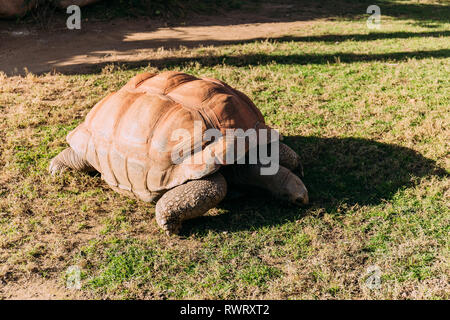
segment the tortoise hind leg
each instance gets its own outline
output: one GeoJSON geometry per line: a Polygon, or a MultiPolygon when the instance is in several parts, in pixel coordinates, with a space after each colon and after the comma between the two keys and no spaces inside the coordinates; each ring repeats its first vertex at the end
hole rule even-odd
{"type": "Polygon", "coordinates": [[[212,175],[198,180],[193,180],[172,189],[165,193],[158,201],[156,207],[156,219],[159,226],[166,231],[168,235],[178,233],[181,227],[183,221],[201,216],[222,201],[227,192],[227,184],[224,177],[219,172],[212,175]]]}
{"type": "Polygon", "coordinates": [[[79,156],[73,149],[69,147],[64,150],[51,160],[49,167],[49,172],[53,175],[60,173],[69,168],[81,171],[85,171],[87,172],[96,170],[88,163],[88,161],[79,156]]]}

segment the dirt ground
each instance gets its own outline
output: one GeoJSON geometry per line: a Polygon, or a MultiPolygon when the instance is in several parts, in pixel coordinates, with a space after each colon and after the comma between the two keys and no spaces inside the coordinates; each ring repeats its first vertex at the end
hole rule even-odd
{"type": "Polygon", "coordinates": [[[33,26],[18,25],[7,21],[0,21],[0,70],[9,75],[25,74],[25,69],[33,73],[39,74],[51,71],[66,73],[80,73],[87,72],[97,65],[106,63],[138,61],[151,57],[155,50],[162,47],[166,49],[184,46],[189,48],[201,46],[217,45],[239,41],[262,39],[287,35],[291,31],[312,23],[307,18],[307,12],[292,12],[292,4],[265,4],[256,11],[250,12],[233,11],[215,16],[192,16],[189,21],[171,23],[178,26],[169,27],[167,22],[153,21],[147,18],[127,19],[117,19],[110,21],[82,21],[81,30],[68,30],[62,17],[57,17],[47,31],[33,26]]]}

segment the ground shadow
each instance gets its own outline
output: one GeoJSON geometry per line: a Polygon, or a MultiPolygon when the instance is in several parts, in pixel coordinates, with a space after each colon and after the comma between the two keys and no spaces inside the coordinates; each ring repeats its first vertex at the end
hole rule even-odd
{"type": "MultiPolygon", "coordinates": [[[[250,54],[244,54],[232,56],[226,55],[215,55],[192,57],[172,57],[157,59],[152,59],[121,63],[115,63],[123,70],[137,70],[144,67],[151,66],[163,69],[169,69],[177,67],[183,67],[195,63],[203,67],[212,67],[218,65],[225,65],[237,67],[264,65],[275,63],[279,65],[295,65],[341,63],[351,63],[377,61],[388,62],[396,62],[411,59],[442,58],[448,58],[450,55],[450,49],[441,49],[437,50],[426,50],[367,54],[349,53],[341,52],[321,54],[291,54],[281,55],[260,53],[250,54]]],[[[80,64],[77,68],[68,70],[64,74],[78,74],[79,72],[74,70],[86,70],[86,68],[91,68],[91,72],[99,72],[105,67],[112,64],[109,62],[105,62],[90,67],[85,64],[80,64]]]]}
{"type": "MultiPolygon", "coordinates": [[[[310,197],[310,207],[322,208],[328,212],[332,211],[342,204],[353,205],[376,205],[384,201],[388,201],[400,190],[414,185],[418,178],[435,175],[440,177],[448,176],[448,172],[436,165],[435,161],[426,158],[412,149],[360,138],[328,138],[295,136],[286,138],[285,142],[298,152],[303,161],[305,172],[303,180],[309,191],[310,197]]],[[[226,213],[216,216],[208,216],[186,222],[181,233],[187,235],[193,233],[203,234],[211,230],[232,232],[242,230],[250,230],[295,220],[304,215],[305,209],[294,207],[272,198],[262,191],[253,190],[239,198],[229,198],[222,202],[221,207],[226,213]]]]}
{"type": "MultiPolygon", "coordinates": [[[[356,41],[370,41],[386,39],[406,39],[420,37],[446,37],[450,36],[450,31],[443,30],[441,31],[411,32],[373,32],[365,34],[330,34],[315,36],[288,36],[276,38],[266,38],[269,40],[280,41],[309,42],[333,42],[356,41]]],[[[259,40],[266,40],[264,39],[256,39],[259,40]]]]}
{"type": "MultiPolygon", "coordinates": [[[[449,14],[450,8],[444,4],[418,3],[402,3],[401,1],[385,0],[336,0],[332,1],[322,0],[273,0],[269,2],[258,0],[254,1],[235,1],[241,5],[228,8],[222,8],[219,6],[212,6],[207,10],[199,10],[194,7],[189,10],[185,10],[180,21],[184,21],[188,18],[195,18],[189,21],[189,25],[208,25],[211,23],[198,18],[195,13],[211,14],[211,9],[215,15],[223,15],[230,11],[239,11],[243,13],[238,19],[244,23],[281,22],[288,22],[298,20],[308,20],[338,17],[356,18],[365,14],[369,5],[379,5],[382,15],[405,19],[436,21],[449,20],[449,14]],[[252,15],[252,13],[261,9],[270,10],[272,14],[260,16],[252,15]]],[[[147,16],[146,11],[136,12],[124,12],[124,8],[117,10],[117,3],[114,7],[107,1],[103,1],[89,7],[85,11],[86,17],[91,18],[110,19],[111,17],[124,16],[132,17],[147,16]]],[[[236,20],[219,19],[213,25],[228,25],[236,23],[236,20]]],[[[178,20],[174,20],[175,25],[178,20]]],[[[151,17],[154,19],[158,17],[151,17]]]]}
{"type": "MultiPolygon", "coordinates": [[[[300,65],[315,64],[317,65],[335,63],[352,63],[378,61],[385,62],[397,62],[411,59],[442,58],[446,58],[450,57],[450,49],[441,49],[437,50],[427,50],[409,51],[385,53],[364,54],[345,52],[328,53],[318,54],[290,54],[282,55],[261,53],[234,55],[212,55],[192,57],[173,57],[150,59],[143,59],[138,61],[124,62],[107,62],[92,64],[84,63],[71,65],[66,68],[62,67],[58,68],[58,72],[69,75],[82,74],[98,73],[107,66],[114,65],[118,67],[122,70],[137,70],[149,66],[156,67],[160,69],[168,69],[188,66],[195,63],[202,67],[212,67],[218,65],[225,65],[237,67],[264,65],[275,63],[279,65],[300,65]]],[[[40,74],[45,72],[38,72],[35,74],[40,74]]]]}

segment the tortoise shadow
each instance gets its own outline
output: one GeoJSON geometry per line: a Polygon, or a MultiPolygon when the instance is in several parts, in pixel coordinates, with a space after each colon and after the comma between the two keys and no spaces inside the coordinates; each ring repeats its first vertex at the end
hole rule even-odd
{"type": "MultiPolygon", "coordinates": [[[[383,143],[361,138],[327,138],[293,136],[285,138],[284,142],[293,148],[301,156],[305,174],[303,180],[308,189],[310,198],[309,208],[323,209],[327,212],[332,211],[342,204],[353,205],[376,205],[384,201],[389,201],[399,190],[413,186],[418,178],[435,175],[440,177],[448,176],[448,172],[436,165],[435,161],[426,158],[412,149],[392,144],[383,143]]],[[[181,235],[186,236],[193,234],[203,235],[213,230],[219,232],[223,231],[232,232],[247,230],[258,229],[265,226],[276,225],[296,220],[305,214],[308,208],[299,208],[272,198],[262,191],[258,190],[247,191],[241,198],[227,197],[218,208],[218,215],[201,217],[184,223],[181,235]]]]}

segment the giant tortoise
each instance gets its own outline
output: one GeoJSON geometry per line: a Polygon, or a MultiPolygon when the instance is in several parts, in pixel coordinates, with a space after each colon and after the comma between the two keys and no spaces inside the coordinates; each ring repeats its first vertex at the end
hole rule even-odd
{"type": "Polygon", "coordinates": [[[132,195],[144,201],[156,203],[156,221],[167,234],[179,233],[182,221],[201,216],[224,199],[229,184],[264,188],[278,198],[300,205],[308,203],[308,193],[302,181],[293,171],[301,166],[299,156],[289,147],[279,141],[277,134],[267,126],[260,111],[245,94],[216,79],[204,78],[200,79],[188,74],[177,72],[164,72],[159,74],[145,73],[137,75],[118,91],[110,94],[95,105],[80,125],[68,134],[67,141],[70,146],[50,161],[49,170],[53,175],[68,168],[85,171],[98,171],[109,186],[121,193],[132,195]],[[251,151],[259,157],[262,152],[254,150],[277,145],[279,169],[269,174],[262,174],[262,170],[270,164],[259,158],[252,162],[248,155],[251,151]],[[238,128],[242,132],[256,132],[254,145],[246,135],[243,140],[226,134],[238,128]],[[198,131],[203,136],[212,130],[218,135],[212,139],[197,139],[198,131]],[[243,153],[236,150],[238,140],[243,142],[243,153]],[[177,135],[173,133],[187,133],[187,136],[177,135]],[[269,133],[259,134],[266,129],[269,133]]]}

